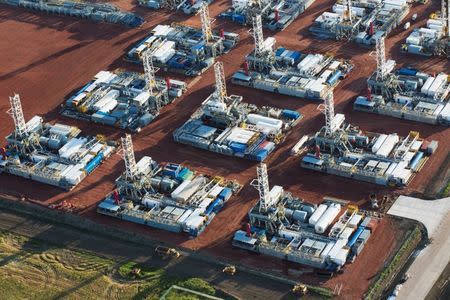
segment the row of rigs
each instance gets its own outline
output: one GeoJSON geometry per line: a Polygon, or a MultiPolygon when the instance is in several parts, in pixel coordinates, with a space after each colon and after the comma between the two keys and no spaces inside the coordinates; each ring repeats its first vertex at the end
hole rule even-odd
{"type": "Polygon", "coordinates": [[[42,117],[35,116],[26,122],[24,117],[19,94],[9,98],[11,108],[9,112],[13,118],[15,127],[14,131],[6,137],[7,145],[0,149],[0,173],[4,172],[62,188],[68,190],[72,189],[91,173],[116,150],[116,143],[108,141],[101,135],[93,136],[83,136],[79,128],[62,124],[56,124],[44,123],[42,117]]]}
{"type": "Polygon", "coordinates": [[[213,2],[213,0],[137,0],[138,4],[144,7],[149,8],[155,10],[162,9],[166,9],[174,11],[181,11],[186,14],[193,14],[199,11],[204,1],[207,5],[213,2]]]}
{"type": "Polygon", "coordinates": [[[112,71],[100,71],[86,85],[65,101],[61,114],[69,117],[117,127],[134,132],[138,132],[154,120],[160,113],[161,109],[183,95],[187,88],[186,82],[167,77],[163,78],[155,76],[160,69],[184,73],[193,76],[201,74],[214,62],[216,56],[227,52],[238,42],[238,35],[224,32],[220,36],[212,35],[211,28],[211,22],[207,8],[207,4],[203,2],[200,12],[202,23],[202,30],[178,24],[174,25],[158,25],[152,30],[150,35],[128,52],[127,59],[137,63],[142,63],[144,68],[144,74],[119,69],[112,71]]]}
{"type": "Polygon", "coordinates": [[[133,13],[123,11],[111,4],[107,3],[95,3],[75,1],[65,0],[0,0],[0,4],[4,4],[24,8],[30,10],[52,14],[67,16],[91,20],[95,22],[102,22],[123,25],[129,27],[139,27],[145,22],[143,18],[133,13]]]}
{"type": "Polygon", "coordinates": [[[173,138],[177,142],[221,154],[259,161],[263,161],[275,148],[277,144],[283,142],[286,136],[301,119],[302,115],[296,111],[265,106],[261,107],[243,102],[243,97],[236,95],[227,95],[223,65],[220,61],[214,65],[216,83],[214,92],[210,95],[183,125],[174,131],[173,138]]]}
{"type": "Polygon", "coordinates": [[[304,168],[381,185],[402,187],[408,185],[416,173],[420,171],[428,159],[436,150],[438,146],[438,141],[427,141],[421,138],[419,132],[412,131],[404,138],[395,133],[389,134],[366,132],[357,126],[346,123],[344,114],[334,114],[334,100],[332,94],[318,107],[325,115],[325,125],[313,136],[304,142],[306,153],[301,160],[301,166],[304,168]]]}
{"type": "Polygon", "coordinates": [[[322,38],[353,41],[359,44],[369,46],[375,44],[378,37],[382,36],[386,36],[399,25],[409,12],[410,8],[409,3],[405,0],[339,0],[333,7],[333,12],[325,12],[315,19],[309,30],[317,37],[322,38]]]}
{"type": "Polygon", "coordinates": [[[232,7],[219,15],[219,17],[231,20],[242,25],[252,25],[252,19],[257,15],[261,15],[262,17],[263,26],[271,30],[276,30],[280,31],[285,29],[290,24],[316,0],[282,0],[278,1],[272,0],[232,0],[232,7]]]}
{"type": "Polygon", "coordinates": [[[142,157],[137,163],[135,159],[132,142],[130,134],[121,139],[123,159],[125,163],[125,172],[116,181],[117,188],[98,205],[97,211],[102,214],[115,217],[124,220],[156,228],[178,233],[183,231],[192,236],[196,236],[202,232],[229,199],[242,188],[237,182],[225,179],[217,176],[213,177],[197,173],[182,165],[173,163],[159,164],[147,156],[142,157]]]}
{"type": "Polygon", "coordinates": [[[232,242],[233,246],[267,255],[314,268],[331,272],[339,271],[348,262],[353,262],[357,256],[361,253],[381,219],[369,216],[357,207],[339,199],[329,199],[325,198],[323,203],[318,206],[304,201],[294,196],[289,192],[285,191],[282,186],[275,185],[270,190],[269,185],[266,165],[262,162],[257,168],[257,178],[250,183],[259,191],[259,200],[248,214],[249,220],[246,231],[240,230],[235,233],[232,242]]]}
{"type": "Polygon", "coordinates": [[[213,32],[211,27],[212,21],[209,15],[208,5],[203,1],[199,11],[201,22],[201,29],[180,24],[174,23],[170,25],[158,25],[151,31],[150,35],[140,42],[129,51],[126,56],[126,60],[138,64],[142,63],[142,53],[150,50],[153,54],[153,64],[163,70],[183,74],[189,76],[197,76],[201,74],[214,64],[216,57],[229,52],[239,42],[239,35],[235,33],[223,31],[213,32]]]}
{"type": "Polygon", "coordinates": [[[384,38],[382,37],[377,42],[377,70],[367,79],[368,91],[367,96],[358,96],[354,103],[354,110],[375,113],[383,115],[425,123],[432,124],[450,125],[450,75],[443,73],[430,75],[413,68],[405,68],[395,69],[395,61],[385,59],[384,38]]]}
{"type": "Polygon", "coordinates": [[[232,79],[232,83],[281,94],[303,98],[318,100],[324,99],[342,79],[346,77],[353,67],[349,61],[341,60],[336,59],[330,55],[326,55],[311,53],[301,53],[300,51],[290,50],[281,47],[275,48],[276,39],[272,37],[264,39],[263,34],[261,16],[257,14],[253,19],[253,35],[255,43],[255,48],[246,58],[244,65],[244,69],[240,70],[233,74],[232,79]]]}
{"type": "Polygon", "coordinates": [[[429,56],[442,56],[450,57],[450,0],[441,0],[441,8],[440,12],[434,13],[429,18],[426,23],[426,27],[415,29],[413,31],[406,39],[406,43],[402,45],[402,51],[408,53],[429,56]]]}

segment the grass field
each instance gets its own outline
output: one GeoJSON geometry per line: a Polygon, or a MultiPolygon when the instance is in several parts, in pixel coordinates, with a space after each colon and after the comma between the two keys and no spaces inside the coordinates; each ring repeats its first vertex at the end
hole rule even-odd
{"type": "MultiPolygon", "coordinates": [[[[169,288],[174,284],[211,295],[218,293],[210,284],[201,279],[195,278],[175,278],[168,275],[164,269],[158,269],[151,266],[138,265],[133,262],[118,262],[90,253],[69,249],[47,244],[39,240],[31,239],[0,230],[0,299],[53,299],[58,298],[83,299],[158,299],[169,288]],[[140,272],[137,276],[132,272],[135,268],[139,268],[140,272]]],[[[191,295],[185,299],[201,299],[191,295]]]]}

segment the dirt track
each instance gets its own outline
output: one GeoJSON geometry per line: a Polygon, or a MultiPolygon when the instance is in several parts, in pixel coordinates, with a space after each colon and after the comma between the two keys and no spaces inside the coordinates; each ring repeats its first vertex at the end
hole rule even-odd
{"type": "MultiPolygon", "coordinates": [[[[126,49],[146,35],[147,30],[160,23],[183,22],[193,25],[198,24],[198,17],[151,11],[136,7],[128,1],[121,0],[113,2],[126,10],[136,11],[148,20],[141,29],[129,29],[107,24],[96,24],[76,19],[28,13],[24,10],[0,6],[0,112],[8,109],[7,97],[14,92],[20,92],[26,120],[37,114],[42,115],[46,121],[58,121],[76,125],[89,134],[103,133],[114,140],[124,134],[118,129],[62,118],[58,113],[60,104],[75,90],[83,85],[99,70],[124,67],[140,70],[137,66],[126,64],[122,59],[126,49]]],[[[304,118],[287,139],[268,159],[270,183],[280,185],[311,202],[320,202],[323,196],[339,197],[364,206],[370,193],[421,193],[446,157],[450,144],[450,128],[422,124],[352,111],[352,102],[357,95],[365,93],[365,80],[375,67],[375,59],[369,55],[370,50],[357,45],[334,41],[313,40],[308,31],[309,24],[323,11],[329,10],[334,1],[317,1],[283,32],[275,34],[278,45],[302,51],[331,52],[338,57],[350,58],[356,67],[335,91],[336,111],[345,113],[348,120],[367,131],[396,132],[404,136],[411,130],[419,130],[423,138],[439,140],[439,149],[409,186],[403,190],[395,190],[301,169],[298,159],[289,156],[289,150],[302,135],[313,133],[323,125],[323,117],[316,108],[318,103],[227,84],[229,94],[243,94],[245,101],[294,109],[302,113],[304,118]]],[[[155,122],[133,137],[137,159],[146,154],[159,161],[183,163],[199,171],[233,178],[246,185],[238,197],[233,198],[199,238],[193,239],[96,215],[95,205],[113,188],[114,180],[124,169],[118,154],[112,157],[72,191],[67,193],[53,187],[12,176],[0,175],[0,193],[10,196],[23,195],[39,203],[48,204],[67,200],[84,209],[81,213],[91,219],[145,233],[153,237],[194,249],[205,249],[220,256],[244,260],[255,265],[262,258],[231,248],[230,239],[234,231],[244,225],[247,212],[256,200],[257,192],[246,184],[255,176],[255,163],[228,157],[174,143],[171,134],[174,129],[183,123],[213,89],[213,73],[212,68],[179,100],[165,108],[155,122]]],[[[396,230],[390,221],[386,220],[365,251],[344,274],[324,283],[332,288],[336,282],[346,282],[345,297],[359,297],[367,287],[371,278],[381,266],[398,239],[396,230]],[[354,282],[351,290],[348,282],[354,282]]],[[[402,65],[415,65],[428,72],[437,72],[450,69],[449,60],[400,55],[399,48],[409,31],[399,29],[386,42],[386,54],[402,65]]],[[[254,42],[248,33],[248,29],[217,18],[214,27],[240,33],[241,41],[237,48],[219,59],[225,63],[225,72],[228,77],[241,66],[245,54],[251,51],[254,42]]],[[[409,16],[417,12],[421,21],[413,25],[423,24],[427,15],[440,5],[430,4],[413,8],[409,16]]],[[[1,112],[0,137],[10,133],[13,127],[11,117],[1,112]]],[[[211,5],[211,16],[215,17],[229,5],[228,0],[218,0],[211,5]]],[[[264,257],[266,268],[287,271],[288,264],[264,257]]],[[[266,35],[274,34],[265,30],[266,35]]]]}

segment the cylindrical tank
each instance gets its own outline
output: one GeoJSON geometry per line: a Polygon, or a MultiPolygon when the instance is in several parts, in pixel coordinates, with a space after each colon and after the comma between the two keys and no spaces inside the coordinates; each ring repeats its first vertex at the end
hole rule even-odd
{"type": "Polygon", "coordinates": [[[153,177],[150,179],[150,183],[152,187],[153,188],[157,190],[159,190],[162,179],[161,177],[153,177]]]}
{"type": "Polygon", "coordinates": [[[292,219],[296,221],[304,222],[306,221],[307,213],[306,211],[296,210],[293,212],[292,219]]]}
{"type": "Polygon", "coordinates": [[[276,128],[280,129],[282,125],[282,121],[280,120],[256,114],[249,114],[247,117],[247,121],[253,124],[256,124],[260,122],[266,123],[276,127],[276,128]]]}
{"type": "Polygon", "coordinates": [[[159,206],[159,202],[155,200],[146,198],[145,197],[142,201],[142,205],[146,207],[147,208],[151,209],[151,208],[159,206]]]}
{"type": "Polygon", "coordinates": [[[315,229],[316,233],[323,233],[325,232],[327,228],[336,217],[339,213],[341,209],[341,205],[336,203],[332,204],[331,204],[318,220],[315,225],[315,229]]]}
{"type": "Polygon", "coordinates": [[[300,209],[303,211],[307,212],[308,216],[312,216],[313,212],[314,214],[315,208],[315,207],[311,205],[305,205],[300,209]]]}
{"type": "Polygon", "coordinates": [[[162,191],[168,192],[169,191],[173,190],[173,189],[177,182],[170,178],[166,178],[168,177],[164,178],[163,179],[161,182],[161,187],[162,191]]]}
{"type": "Polygon", "coordinates": [[[321,204],[314,212],[310,218],[309,220],[309,224],[313,226],[315,226],[317,222],[323,214],[327,209],[327,205],[323,204],[321,204]]]}

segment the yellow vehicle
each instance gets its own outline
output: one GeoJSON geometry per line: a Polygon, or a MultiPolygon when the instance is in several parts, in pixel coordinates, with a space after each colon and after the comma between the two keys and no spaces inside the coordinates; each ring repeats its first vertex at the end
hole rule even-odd
{"type": "Polygon", "coordinates": [[[232,265],[228,266],[227,266],[223,269],[223,273],[225,273],[229,275],[234,275],[236,272],[236,267],[232,265]]]}
{"type": "Polygon", "coordinates": [[[158,246],[157,248],[156,246],[155,253],[158,254],[162,259],[173,258],[177,258],[181,255],[180,254],[176,249],[163,246],[158,246]]]}
{"type": "Polygon", "coordinates": [[[303,284],[297,284],[292,288],[292,292],[296,294],[302,295],[306,295],[308,291],[307,286],[303,284]]]}

